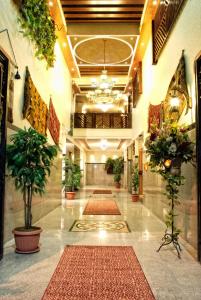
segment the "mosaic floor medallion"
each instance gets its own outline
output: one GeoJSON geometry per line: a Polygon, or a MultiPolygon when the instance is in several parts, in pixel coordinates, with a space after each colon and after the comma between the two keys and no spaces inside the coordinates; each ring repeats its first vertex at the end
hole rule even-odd
{"type": "Polygon", "coordinates": [[[69,231],[78,232],[85,232],[100,231],[105,230],[103,231],[114,232],[126,233],[130,232],[128,225],[126,221],[103,221],[95,220],[97,221],[91,220],[76,220],[73,224],[69,231]]]}

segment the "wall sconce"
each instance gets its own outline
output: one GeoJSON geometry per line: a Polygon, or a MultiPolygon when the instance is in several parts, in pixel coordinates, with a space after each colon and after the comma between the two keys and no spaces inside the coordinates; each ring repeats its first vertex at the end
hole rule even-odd
{"type": "Polygon", "coordinates": [[[173,112],[179,112],[180,100],[177,95],[176,91],[174,89],[172,97],[170,100],[170,108],[171,106],[170,111],[173,112]]]}
{"type": "Polygon", "coordinates": [[[18,71],[18,67],[15,55],[11,41],[9,33],[7,28],[2,30],[1,29],[0,34],[6,32],[8,39],[12,52],[15,64],[15,68],[17,69],[15,76],[13,77],[17,80],[21,79],[21,77],[18,71]]]}

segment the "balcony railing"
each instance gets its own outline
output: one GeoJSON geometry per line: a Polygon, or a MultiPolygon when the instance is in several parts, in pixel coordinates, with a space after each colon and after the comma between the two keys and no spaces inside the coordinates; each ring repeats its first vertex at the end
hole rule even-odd
{"type": "Polygon", "coordinates": [[[132,128],[132,123],[131,114],[125,113],[75,113],[74,116],[74,128],[87,128],[108,129],[119,129],[132,128]]]}

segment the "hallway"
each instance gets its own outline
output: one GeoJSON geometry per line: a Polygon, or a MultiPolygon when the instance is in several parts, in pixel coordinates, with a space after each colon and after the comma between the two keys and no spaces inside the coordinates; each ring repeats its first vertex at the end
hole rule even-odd
{"type": "Polygon", "coordinates": [[[40,300],[45,290],[56,267],[66,245],[127,246],[133,246],[135,252],[156,299],[159,300],[179,299],[184,300],[192,299],[197,300],[201,299],[201,271],[199,263],[192,258],[182,245],[182,259],[179,260],[175,251],[171,247],[163,249],[158,253],[156,251],[159,245],[165,229],[165,225],[158,219],[145,207],[140,202],[136,203],[131,202],[131,196],[123,189],[119,190],[112,188],[112,195],[94,195],[92,190],[98,187],[90,187],[81,190],[77,195],[76,200],[71,201],[62,199],[62,204],[53,211],[39,221],[36,225],[41,226],[43,230],[41,238],[41,251],[35,254],[25,255],[13,254],[14,241],[7,243],[5,251],[4,260],[0,262],[0,299],[5,300],[20,300],[24,299],[35,300],[40,300]],[[109,232],[102,230],[94,232],[75,232],[69,231],[75,220],[105,220],[112,221],[116,220],[127,221],[129,228],[132,231],[127,233],[109,232]],[[121,215],[112,216],[92,215],[83,215],[83,211],[89,199],[105,200],[114,198],[121,212],[121,215]]]}

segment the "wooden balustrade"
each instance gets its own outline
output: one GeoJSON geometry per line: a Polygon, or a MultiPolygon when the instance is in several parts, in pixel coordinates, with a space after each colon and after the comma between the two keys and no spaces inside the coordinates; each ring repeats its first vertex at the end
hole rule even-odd
{"type": "Polygon", "coordinates": [[[117,129],[132,128],[132,123],[131,114],[125,113],[75,113],[74,116],[74,128],[89,128],[106,129],[115,128],[117,129]]]}

